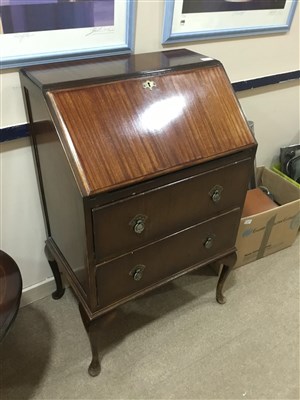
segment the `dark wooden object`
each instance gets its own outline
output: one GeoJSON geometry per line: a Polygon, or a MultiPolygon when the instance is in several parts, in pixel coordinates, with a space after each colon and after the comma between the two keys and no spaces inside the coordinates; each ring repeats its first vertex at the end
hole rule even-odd
{"type": "Polygon", "coordinates": [[[15,318],[18,312],[21,298],[22,290],[22,278],[18,267],[16,263],[9,255],[4,252],[0,250],[0,341],[2,341],[7,333],[15,318]]]}
{"type": "Polygon", "coordinates": [[[90,337],[93,359],[88,372],[95,377],[100,371],[94,324],[95,319],[116,307],[192,270],[216,261],[224,266],[217,285],[217,301],[224,304],[223,285],[235,261],[235,240],[256,150],[256,144],[224,70],[220,62],[186,50],[174,50],[142,55],[123,56],[31,67],[21,71],[21,79],[28,116],[47,233],[46,253],[57,282],[56,299],[64,294],[56,265],[64,272],[79,301],[82,319],[90,337]]]}
{"type": "Polygon", "coordinates": [[[50,267],[52,271],[56,284],[56,290],[52,293],[52,297],[55,301],[56,300],[60,299],[64,294],[65,290],[63,286],[62,280],[58,266],[58,265],[55,259],[52,255],[47,246],[48,245],[46,245],[44,250],[50,267]]]}

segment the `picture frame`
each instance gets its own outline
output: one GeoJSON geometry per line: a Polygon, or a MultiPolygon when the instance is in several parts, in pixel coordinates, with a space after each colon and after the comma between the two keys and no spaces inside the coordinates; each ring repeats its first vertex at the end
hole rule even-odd
{"type": "MultiPolygon", "coordinates": [[[[100,56],[131,53],[133,49],[135,12],[135,0],[95,0],[89,1],[77,0],[2,0],[0,8],[0,20],[1,24],[0,37],[0,69],[15,68],[36,64],[90,58],[100,56]],[[89,20],[84,21],[84,27],[76,28],[71,27],[67,17],[59,29],[45,29],[39,30],[38,25],[35,21],[41,22],[38,18],[33,21],[31,13],[30,16],[32,21],[30,26],[28,15],[21,24],[18,19],[14,27],[10,14],[7,23],[9,34],[3,29],[5,14],[3,4],[7,6],[11,5],[15,7],[12,11],[16,11],[16,7],[22,5],[27,8],[33,3],[36,12],[38,2],[43,13],[44,21],[50,21],[47,12],[56,12],[55,19],[56,24],[58,19],[58,12],[52,9],[61,1],[61,6],[78,7],[79,3],[83,7],[90,6],[89,13],[89,20]],[[112,4],[112,8],[110,21],[103,26],[96,25],[96,16],[90,15],[94,10],[95,5],[98,1],[102,8],[105,1],[112,4]],[[23,28],[26,22],[28,27],[23,28]],[[12,31],[18,29],[24,31],[12,31]],[[48,7],[45,9],[46,3],[48,7]]],[[[75,20],[78,26],[78,19],[82,18],[82,9],[79,9],[75,20]]],[[[59,18],[63,20],[60,9],[59,18]]],[[[68,15],[70,16],[69,8],[68,15]]]]}
{"type": "Polygon", "coordinates": [[[253,35],[287,32],[290,28],[297,4],[299,0],[266,0],[263,2],[257,0],[166,0],[165,5],[162,44],[200,40],[224,38],[253,35]]]}

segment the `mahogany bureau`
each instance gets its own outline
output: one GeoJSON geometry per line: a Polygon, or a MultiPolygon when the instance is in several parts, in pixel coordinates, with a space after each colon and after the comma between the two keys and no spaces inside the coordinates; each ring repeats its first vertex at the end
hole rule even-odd
{"type": "Polygon", "coordinates": [[[59,299],[64,293],[59,270],[63,272],[79,301],[81,315],[91,341],[92,357],[89,373],[94,376],[100,372],[100,367],[93,320],[118,306],[196,268],[215,262],[224,265],[217,284],[217,301],[224,304],[223,285],[236,259],[235,240],[256,150],[256,144],[222,65],[219,61],[187,50],[173,50],[141,55],[125,55],[29,67],[20,71],[20,75],[27,112],[47,234],[46,254],[56,280],[57,290],[52,296],[59,299]]]}

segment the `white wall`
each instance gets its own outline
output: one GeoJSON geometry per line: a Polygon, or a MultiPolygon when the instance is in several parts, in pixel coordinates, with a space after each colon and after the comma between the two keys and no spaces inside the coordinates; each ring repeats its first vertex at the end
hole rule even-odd
{"type": "Polygon", "coordinates": [[[298,82],[286,82],[284,83],[239,93],[238,97],[245,113],[249,119],[254,121],[255,129],[255,135],[258,142],[258,147],[256,159],[258,165],[262,165],[271,166],[278,162],[279,150],[281,146],[300,143],[300,86],[298,82]]]}
{"type": "MultiPolygon", "coordinates": [[[[21,139],[1,144],[0,163],[0,216],[1,220],[0,247],[14,257],[21,270],[25,287],[30,287],[48,279],[51,274],[43,254],[44,238],[44,228],[29,140],[21,139]]],[[[163,1],[138,0],[137,5],[135,52],[141,53],[181,47],[185,47],[218,59],[223,63],[232,82],[299,69],[299,7],[297,8],[291,30],[285,34],[262,35],[235,39],[204,41],[185,43],[175,46],[164,46],[160,45],[163,15],[163,1]]],[[[238,96],[247,117],[255,122],[255,133],[259,145],[256,163],[269,166],[275,162],[281,145],[300,142],[299,133],[299,100],[300,94],[298,81],[294,81],[239,93],[238,96]]],[[[9,70],[1,73],[1,127],[23,124],[26,120],[19,83],[18,72],[9,70]]]]}
{"type": "Polygon", "coordinates": [[[0,188],[1,192],[0,200],[1,236],[1,249],[11,255],[15,260],[19,266],[22,274],[23,282],[23,286],[27,287],[39,282],[52,275],[43,253],[45,236],[45,230],[37,185],[36,180],[32,154],[28,137],[20,140],[6,142],[1,145],[1,184],[0,188]]]}

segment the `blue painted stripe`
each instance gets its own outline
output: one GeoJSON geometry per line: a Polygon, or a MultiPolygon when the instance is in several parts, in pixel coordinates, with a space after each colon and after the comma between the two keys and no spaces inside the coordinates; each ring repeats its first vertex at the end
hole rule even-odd
{"type": "MultiPolygon", "coordinates": [[[[262,77],[245,81],[236,82],[232,84],[233,88],[236,92],[257,88],[280,83],[292,80],[300,79],[300,70],[293,71],[264,77],[262,77]]],[[[3,142],[29,136],[28,124],[21,125],[15,126],[0,129],[0,143],[3,142]]]]}
{"type": "Polygon", "coordinates": [[[284,82],[291,80],[300,79],[300,70],[295,70],[297,71],[292,71],[290,72],[273,75],[252,79],[245,81],[236,82],[232,84],[233,87],[236,92],[262,87],[274,84],[276,84],[284,82]]]}
{"type": "Polygon", "coordinates": [[[25,125],[21,125],[4,128],[0,129],[0,143],[11,140],[22,138],[29,136],[28,124],[23,124],[25,125]]]}

